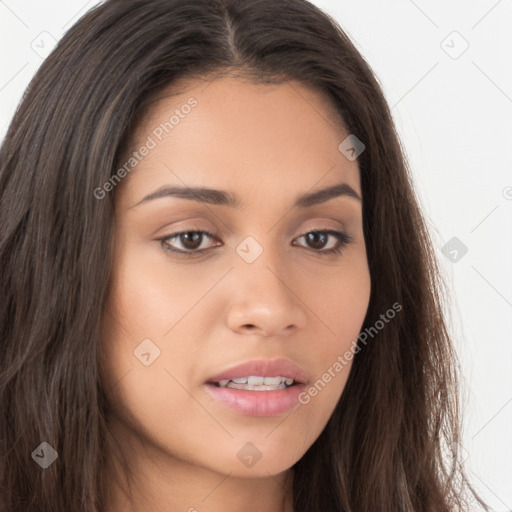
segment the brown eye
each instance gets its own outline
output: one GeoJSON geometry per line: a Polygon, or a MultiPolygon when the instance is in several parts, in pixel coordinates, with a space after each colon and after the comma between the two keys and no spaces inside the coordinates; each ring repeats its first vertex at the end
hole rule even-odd
{"type": "Polygon", "coordinates": [[[317,252],[325,254],[338,253],[347,245],[351,242],[351,237],[345,233],[331,230],[315,230],[307,233],[298,238],[305,238],[307,246],[306,248],[310,248],[317,252]],[[330,237],[334,237],[334,244],[331,243],[331,247],[324,249],[330,237]]]}
{"type": "Polygon", "coordinates": [[[305,235],[307,242],[312,248],[317,249],[323,249],[325,245],[329,238],[328,234],[321,232],[312,232],[305,235]]]}
{"type": "Polygon", "coordinates": [[[188,231],[184,231],[177,233],[158,239],[165,250],[177,253],[188,254],[203,252],[206,248],[200,248],[204,240],[208,238],[213,240],[214,236],[210,233],[205,231],[194,231],[190,230],[188,231]],[[177,242],[181,247],[173,245],[177,242]],[[175,240],[174,244],[169,242],[175,240]]]}
{"type": "MultiPolygon", "coordinates": [[[[214,235],[206,231],[190,230],[175,233],[158,239],[165,250],[176,254],[189,256],[206,252],[210,247],[202,247],[204,241],[208,239],[212,240],[215,239],[214,235]]],[[[316,230],[307,233],[298,238],[306,239],[306,245],[299,244],[300,246],[322,254],[340,253],[344,246],[348,245],[352,240],[350,236],[344,233],[331,230],[316,230]],[[325,248],[328,244],[332,247],[325,248]]]]}
{"type": "Polygon", "coordinates": [[[198,248],[201,244],[203,236],[200,232],[187,232],[179,235],[178,234],[178,238],[186,249],[193,250],[198,248]]]}

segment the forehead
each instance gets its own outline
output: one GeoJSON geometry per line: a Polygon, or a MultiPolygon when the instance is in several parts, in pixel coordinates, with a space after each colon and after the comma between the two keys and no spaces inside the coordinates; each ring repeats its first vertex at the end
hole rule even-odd
{"type": "Polygon", "coordinates": [[[252,117],[254,121],[258,118],[258,114],[269,109],[274,110],[276,118],[284,115],[282,108],[287,108],[286,117],[290,118],[297,114],[308,116],[315,114],[334,129],[339,128],[345,129],[344,121],[335,107],[333,101],[311,85],[292,80],[284,80],[279,83],[257,83],[247,78],[228,75],[220,78],[182,78],[165,88],[149,100],[141,127],[148,129],[146,122],[156,121],[162,114],[184,105],[190,97],[196,98],[205,112],[216,113],[221,109],[223,115],[218,118],[233,121],[230,114],[245,114],[252,117]]]}
{"type": "Polygon", "coordinates": [[[359,192],[359,169],[356,161],[349,161],[337,148],[348,135],[342,119],[329,99],[313,89],[297,82],[286,82],[279,84],[257,84],[236,78],[227,77],[210,81],[200,80],[184,80],[163,91],[149,104],[134,133],[129,153],[124,155],[127,162],[131,153],[146,146],[151,147],[132,169],[127,180],[130,184],[128,193],[140,195],[165,181],[171,184],[213,186],[226,189],[244,189],[247,193],[266,186],[295,190],[311,189],[318,181],[320,186],[337,183],[342,179],[359,192]]]}

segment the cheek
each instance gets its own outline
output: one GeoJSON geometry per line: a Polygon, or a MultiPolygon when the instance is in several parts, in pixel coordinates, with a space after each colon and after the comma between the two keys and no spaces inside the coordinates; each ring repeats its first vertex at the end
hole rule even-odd
{"type": "MultiPolygon", "coordinates": [[[[371,289],[371,281],[367,262],[364,251],[360,250],[354,253],[335,269],[329,268],[323,268],[314,272],[309,272],[307,277],[300,281],[301,287],[298,291],[299,297],[305,297],[305,301],[311,313],[311,323],[322,341],[316,348],[324,357],[331,358],[347,348],[356,340],[360,332],[369,305],[371,289]]],[[[324,358],[323,365],[328,362],[324,358]]]]}
{"type": "MultiPolygon", "coordinates": [[[[329,277],[317,274],[313,286],[310,281],[307,296],[304,288],[302,292],[312,313],[311,322],[315,325],[313,336],[315,342],[306,346],[308,353],[308,360],[312,362],[315,371],[313,381],[300,400],[302,404],[321,416],[320,422],[326,423],[341,396],[351,369],[356,345],[368,308],[371,290],[371,280],[365,256],[361,255],[348,264],[343,266],[335,273],[331,271],[329,277]]],[[[310,417],[315,422],[319,417],[310,417]]]]}
{"type": "Polygon", "coordinates": [[[115,274],[112,281],[109,309],[120,325],[130,334],[133,341],[149,337],[162,338],[190,311],[196,306],[203,295],[215,282],[218,278],[203,265],[201,271],[192,265],[180,266],[166,259],[165,255],[146,241],[143,246],[134,243],[126,246],[117,259],[115,274]]]}

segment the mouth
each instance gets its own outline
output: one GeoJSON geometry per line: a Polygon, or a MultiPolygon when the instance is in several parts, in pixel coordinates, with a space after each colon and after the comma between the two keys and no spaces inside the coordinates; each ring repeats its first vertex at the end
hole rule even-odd
{"type": "Polygon", "coordinates": [[[297,404],[299,395],[306,387],[309,378],[301,368],[285,359],[263,360],[251,361],[227,370],[209,379],[205,384],[205,389],[214,399],[230,409],[242,414],[252,416],[277,416],[287,411],[297,404]]]}
{"type": "Polygon", "coordinates": [[[230,379],[224,379],[217,382],[213,382],[212,384],[217,387],[252,391],[271,391],[283,389],[293,386],[295,383],[294,379],[280,376],[273,377],[253,376],[248,376],[246,377],[242,377],[230,379]]]}

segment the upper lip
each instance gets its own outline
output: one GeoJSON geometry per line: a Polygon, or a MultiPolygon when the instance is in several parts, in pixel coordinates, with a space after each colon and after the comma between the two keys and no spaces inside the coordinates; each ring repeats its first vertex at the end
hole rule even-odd
{"type": "Polygon", "coordinates": [[[229,368],[214,376],[208,379],[207,383],[215,383],[222,380],[253,376],[274,377],[279,376],[292,379],[297,383],[307,384],[308,380],[306,373],[297,365],[285,359],[261,359],[259,360],[254,360],[229,368]]]}

